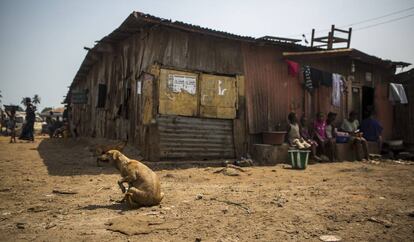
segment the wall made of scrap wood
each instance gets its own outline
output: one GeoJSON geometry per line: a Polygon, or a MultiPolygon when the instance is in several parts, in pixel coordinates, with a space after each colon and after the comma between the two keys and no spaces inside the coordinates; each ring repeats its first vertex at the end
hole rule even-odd
{"type": "MultiPolygon", "coordinates": [[[[84,79],[73,86],[73,90],[89,89],[88,104],[81,105],[72,104],[72,115],[80,135],[101,137],[133,141],[136,146],[141,147],[148,141],[145,137],[147,133],[142,121],[143,103],[141,95],[137,94],[137,83],[143,71],[150,72],[153,64],[158,63],[163,66],[181,70],[199,71],[206,73],[234,75],[243,73],[243,62],[241,56],[241,50],[239,42],[161,27],[145,29],[144,30],[116,44],[111,44],[112,52],[96,53],[97,60],[84,79]],[[129,108],[129,119],[117,115],[120,105],[125,97],[125,89],[128,85],[131,89],[131,94],[129,108]],[[107,85],[108,94],[105,108],[96,108],[98,93],[98,87],[99,83],[107,85]]],[[[157,107],[158,103],[154,102],[153,107],[157,107]]],[[[157,99],[154,94],[153,99],[157,99]]]]}

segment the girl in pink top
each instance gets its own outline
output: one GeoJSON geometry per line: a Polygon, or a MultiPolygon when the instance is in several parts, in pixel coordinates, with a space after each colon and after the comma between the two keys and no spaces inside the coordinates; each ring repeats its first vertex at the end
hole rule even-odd
{"type": "Polygon", "coordinates": [[[337,149],[335,145],[331,144],[332,140],[327,138],[326,131],[326,126],[327,126],[324,113],[322,112],[318,112],[320,113],[317,113],[316,119],[313,125],[314,138],[318,144],[319,149],[320,147],[322,161],[323,160],[330,160],[332,161],[336,160],[336,156],[334,150],[332,149],[337,149]]]}
{"type": "Polygon", "coordinates": [[[314,123],[314,128],[315,134],[317,137],[321,142],[325,142],[327,140],[326,133],[326,122],[324,116],[325,115],[321,112],[320,111],[317,115],[317,118],[314,123]]]}

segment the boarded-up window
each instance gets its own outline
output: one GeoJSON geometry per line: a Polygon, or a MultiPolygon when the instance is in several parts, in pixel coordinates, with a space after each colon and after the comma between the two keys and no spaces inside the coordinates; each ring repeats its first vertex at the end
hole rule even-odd
{"type": "Polygon", "coordinates": [[[104,84],[99,84],[98,87],[98,97],[97,108],[104,108],[106,103],[107,90],[107,86],[104,84]]]}
{"type": "Polygon", "coordinates": [[[225,119],[232,119],[236,118],[237,102],[237,86],[235,77],[203,74],[172,70],[165,69],[161,69],[160,73],[159,102],[159,113],[170,115],[194,116],[225,119]]]}
{"type": "Polygon", "coordinates": [[[230,119],[234,119],[236,116],[237,88],[236,87],[236,78],[232,77],[202,74],[200,80],[200,116],[203,117],[215,118],[230,119]]]}

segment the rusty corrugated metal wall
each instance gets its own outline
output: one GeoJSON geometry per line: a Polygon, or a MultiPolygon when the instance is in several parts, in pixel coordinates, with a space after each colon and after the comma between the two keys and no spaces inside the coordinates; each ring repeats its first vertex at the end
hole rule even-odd
{"type": "Polygon", "coordinates": [[[286,123],[287,115],[290,111],[295,111],[300,114],[303,109],[303,89],[297,77],[288,76],[287,66],[282,57],[282,49],[274,46],[260,46],[243,43],[242,47],[246,82],[246,95],[249,133],[254,134],[275,129],[277,125],[286,123]]]}
{"type": "Polygon", "coordinates": [[[233,121],[229,119],[215,119],[207,118],[185,117],[163,115],[158,118],[158,123],[160,146],[160,159],[183,158],[187,159],[192,158],[207,158],[211,159],[216,158],[233,158],[235,154],[233,138],[233,121]]]}
{"type": "MultiPolygon", "coordinates": [[[[289,112],[294,111],[300,116],[303,112],[312,120],[316,113],[320,111],[325,113],[334,112],[338,113],[337,120],[338,126],[353,108],[352,99],[352,87],[370,86],[375,88],[375,107],[377,111],[378,117],[384,128],[384,137],[387,139],[391,138],[393,128],[392,117],[393,112],[384,89],[384,81],[391,77],[392,73],[392,69],[388,69],[354,60],[355,68],[355,73],[351,73],[351,65],[352,61],[346,57],[302,59],[297,60],[301,66],[307,65],[327,72],[340,74],[347,78],[351,75],[355,77],[353,82],[347,81],[348,93],[343,93],[340,107],[333,106],[331,102],[332,88],[323,86],[316,89],[312,95],[303,89],[301,77],[292,77],[287,74],[287,64],[283,61],[282,52],[281,48],[270,46],[260,46],[249,44],[242,44],[243,57],[244,61],[246,81],[246,90],[248,117],[249,133],[255,134],[272,129],[279,123],[285,123],[289,112]],[[371,72],[373,81],[369,83],[365,81],[365,72],[371,72]]],[[[362,114],[362,109],[357,111],[362,114]]],[[[285,48],[283,51],[290,51],[285,48]]],[[[299,75],[303,75],[300,71],[299,75]]]]}
{"type": "Polygon", "coordinates": [[[91,136],[127,140],[131,141],[139,147],[143,146],[145,142],[145,131],[142,125],[142,109],[143,101],[137,93],[137,84],[143,71],[147,71],[152,64],[158,63],[164,66],[179,69],[232,75],[243,74],[243,62],[241,53],[240,42],[211,36],[187,32],[164,27],[145,28],[141,31],[124,40],[107,45],[111,51],[105,51],[96,54],[96,61],[83,79],[79,80],[72,86],[72,90],[88,90],[88,104],[72,105],[72,116],[78,132],[81,136],[91,136]],[[106,84],[108,89],[108,96],[104,108],[96,108],[98,95],[98,84],[106,84]],[[130,100],[128,104],[128,117],[119,113],[126,98],[127,89],[131,90],[130,100]]]}

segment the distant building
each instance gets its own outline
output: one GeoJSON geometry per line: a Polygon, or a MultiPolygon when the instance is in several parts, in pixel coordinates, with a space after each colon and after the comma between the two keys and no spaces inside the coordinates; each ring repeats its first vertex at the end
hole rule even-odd
{"type": "Polygon", "coordinates": [[[53,113],[52,117],[56,118],[57,117],[62,118],[63,116],[63,115],[65,108],[63,107],[57,107],[59,108],[54,108],[50,110],[42,112],[41,114],[40,112],[40,117],[42,117],[44,119],[49,116],[52,116],[50,115],[51,111],[53,113]]]}

